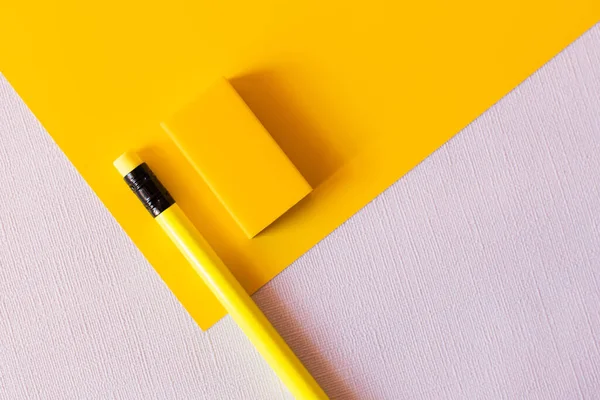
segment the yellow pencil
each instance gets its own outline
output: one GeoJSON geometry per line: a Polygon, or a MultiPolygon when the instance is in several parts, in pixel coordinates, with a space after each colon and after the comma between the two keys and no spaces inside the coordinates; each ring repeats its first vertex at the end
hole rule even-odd
{"type": "Polygon", "coordinates": [[[325,393],[270,323],[262,312],[206,241],[192,224],[149,168],[135,153],[124,153],[113,164],[130,187],[213,293],[288,389],[296,399],[329,399],[325,393]]]}

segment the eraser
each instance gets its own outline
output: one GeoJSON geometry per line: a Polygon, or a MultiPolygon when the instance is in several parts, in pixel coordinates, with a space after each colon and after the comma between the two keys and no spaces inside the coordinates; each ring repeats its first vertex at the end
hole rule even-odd
{"type": "Polygon", "coordinates": [[[221,79],[202,95],[176,112],[173,116],[160,124],[200,175],[248,238],[254,237],[312,191],[311,187],[226,79],[221,79]]]}
{"type": "Polygon", "coordinates": [[[112,163],[119,173],[123,177],[143,163],[141,159],[136,153],[132,152],[125,152],[112,163]]]}

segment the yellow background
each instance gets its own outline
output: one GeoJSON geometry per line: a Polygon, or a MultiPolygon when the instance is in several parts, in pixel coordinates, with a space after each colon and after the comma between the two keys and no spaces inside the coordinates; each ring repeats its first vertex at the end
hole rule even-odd
{"type": "Polygon", "coordinates": [[[542,65],[599,20],[600,1],[592,0],[552,1],[376,1],[364,2],[322,1],[183,1],[155,2],[107,0],[103,2],[0,0],[0,69],[90,185],[201,327],[206,329],[223,315],[222,309],[113,170],[112,161],[126,149],[138,149],[202,233],[250,292],[257,289],[542,65]],[[230,81],[315,190],[299,204],[254,239],[249,241],[162,130],[158,124],[221,76],[231,77],[230,81]]]}

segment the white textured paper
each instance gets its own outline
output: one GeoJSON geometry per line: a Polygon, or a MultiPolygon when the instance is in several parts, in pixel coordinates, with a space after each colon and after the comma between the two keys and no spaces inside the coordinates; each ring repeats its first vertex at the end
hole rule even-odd
{"type": "MultiPolygon", "coordinates": [[[[256,294],[255,299],[331,396],[340,399],[600,399],[600,27],[598,25],[256,294]]],[[[201,332],[5,80],[0,77],[0,400],[37,399],[289,399],[282,386],[228,317],[206,333],[201,332]]]]}

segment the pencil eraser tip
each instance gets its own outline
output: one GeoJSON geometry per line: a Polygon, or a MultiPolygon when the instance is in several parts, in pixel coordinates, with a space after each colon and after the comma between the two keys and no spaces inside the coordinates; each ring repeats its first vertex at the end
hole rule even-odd
{"type": "Polygon", "coordinates": [[[141,159],[136,153],[132,152],[125,152],[112,163],[119,173],[124,177],[134,169],[143,163],[141,159]]]}

